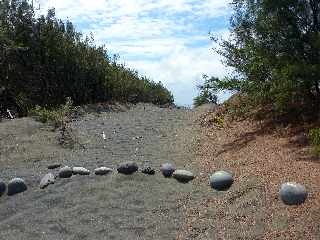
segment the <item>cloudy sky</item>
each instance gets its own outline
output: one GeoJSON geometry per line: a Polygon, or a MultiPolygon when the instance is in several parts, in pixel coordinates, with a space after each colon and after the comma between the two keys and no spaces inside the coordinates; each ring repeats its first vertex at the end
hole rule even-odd
{"type": "Polygon", "coordinates": [[[202,74],[213,75],[221,78],[227,73],[227,69],[220,62],[221,58],[212,50],[213,45],[209,37],[209,32],[222,37],[228,36],[228,24],[231,11],[228,4],[229,0],[90,0],[35,0],[40,6],[42,12],[54,6],[58,18],[72,21],[76,27],[76,29],[86,35],[92,32],[97,44],[105,44],[110,53],[117,53],[121,56],[119,62],[125,63],[128,67],[136,69],[142,74],[156,81],[161,81],[174,95],[176,104],[190,106],[193,98],[197,93],[196,85],[200,83],[202,74]]]}

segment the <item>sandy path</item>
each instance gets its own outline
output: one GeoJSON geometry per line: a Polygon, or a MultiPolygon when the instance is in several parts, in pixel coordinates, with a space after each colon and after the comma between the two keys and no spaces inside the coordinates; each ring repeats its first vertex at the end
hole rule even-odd
{"type": "Polygon", "coordinates": [[[70,124],[74,138],[79,144],[74,149],[62,148],[57,141],[58,133],[51,131],[41,124],[27,118],[0,123],[0,151],[1,177],[7,182],[14,176],[25,178],[29,188],[27,192],[12,197],[4,196],[0,197],[0,239],[123,239],[175,239],[185,220],[186,204],[199,201],[208,191],[208,187],[190,184],[182,184],[172,179],[166,179],[157,172],[155,176],[147,176],[139,173],[129,176],[120,175],[115,173],[107,176],[74,176],[70,179],[58,179],[56,183],[43,190],[38,187],[40,179],[47,171],[48,164],[56,162],[71,166],[83,166],[91,170],[99,166],[115,167],[118,163],[129,160],[135,160],[140,166],[147,161],[157,169],[163,162],[172,162],[179,168],[188,169],[199,175],[198,169],[194,162],[194,147],[199,129],[192,122],[198,113],[182,109],[163,109],[150,105],[138,105],[127,111],[92,114],[90,114],[70,124]],[[104,130],[107,139],[103,140],[101,134],[104,130]]]}

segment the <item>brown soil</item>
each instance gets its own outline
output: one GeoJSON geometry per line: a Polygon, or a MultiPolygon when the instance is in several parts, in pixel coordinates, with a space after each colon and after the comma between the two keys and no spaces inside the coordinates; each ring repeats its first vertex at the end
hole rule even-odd
{"type": "Polygon", "coordinates": [[[188,219],[178,239],[320,239],[320,189],[319,185],[320,179],[320,159],[314,158],[310,153],[307,136],[303,127],[281,127],[261,121],[252,120],[226,121],[222,129],[211,124],[215,112],[204,114],[199,122],[203,125],[202,130],[202,138],[199,142],[197,160],[200,165],[200,171],[205,173],[198,180],[198,184],[208,184],[208,176],[217,170],[223,169],[233,171],[235,178],[235,182],[229,190],[213,196],[204,198],[196,206],[192,206],[187,213],[188,219]],[[295,181],[305,185],[309,193],[307,201],[299,206],[285,206],[279,198],[278,193],[281,184],[288,181],[295,181]]]}

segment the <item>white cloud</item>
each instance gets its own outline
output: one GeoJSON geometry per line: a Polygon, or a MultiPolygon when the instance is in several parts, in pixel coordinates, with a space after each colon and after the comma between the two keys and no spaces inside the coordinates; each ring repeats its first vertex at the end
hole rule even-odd
{"type": "Polygon", "coordinates": [[[197,92],[196,85],[202,83],[202,74],[206,74],[221,77],[226,76],[227,70],[222,64],[220,60],[221,57],[212,51],[207,47],[192,49],[191,50],[185,47],[181,47],[174,50],[165,58],[158,62],[132,61],[127,62],[128,66],[140,70],[140,72],[149,76],[154,80],[163,82],[170,89],[171,89],[175,96],[177,104],[187,105],[191,105],[193,97],[196,96],[197,92]]]}
{"type": "Polygon", "coordinates": [[[75,23],[77,29],[86,34],[93,33],[98,44],[105,44],[111,53],[121,53],[121,58],[129,67],[134,68],[156,81],[162,81],[173,93],[178,104],[190,105],[197,92],[195,85],[201,81],[202,74],[206,74],[223,77],[227,71],[220,62],[220,57],[211,50],[212,44],[209,39],[208,32],[213,30],[217,34],[225,38],[228,34],[228,30],[219,28],[215,25],[209,26],[212,20],[226,21],[225,17],[229,15],[228,0],[118,0],[39,0],[43,14],[49,7],[55,7],[57,16],[65,20],[68,19],[75,23]],[[208,27],[201,28],[201,24],[208,25],[208,27]]]}
{"type": "Polygon", "coordinates": [[[90,13],[99,11],[107,13],[109,18],[117,17],[121,17],[129,15],[137,15],[147,11],[162,11],[168,14],[174,14],[184,12],[191,12],[202,17],[206,15],[213,17],[218,17],[224,15],[229,1],[215,0],[174,0],[176,1],[168,0],[96,0],[92,1],[84,0],[36,0],[34,1],[40,3],[42,9],[45,10],[52,7],[56,8],[59,12],[60,16],[71,17],[77,17],[83,15],[90,15],[90,13]]]}

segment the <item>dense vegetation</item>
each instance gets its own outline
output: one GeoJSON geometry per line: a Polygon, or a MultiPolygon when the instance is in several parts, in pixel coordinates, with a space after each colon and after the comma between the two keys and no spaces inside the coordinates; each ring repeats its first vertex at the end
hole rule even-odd
{"type": "Polygon", "coordinates": [[[54,108],[61,104],[65,103],[67,97],[71,98],[76,105],[113,100],[127,102],[151,102],[155,104],[173,104],[173,96],[160,82],[156,83],[144,77],[139,76],[138,72],[128,68],[121,64],[117,63],[117,56],[110,57],[103,46],[95,46],[92,38],[84,37],[76,30],[70,21],[64,22],[56,18],[54,9],[49,10],[46,16],[36,16],[33,7],[25,0],[0,0],[0,111],[4,112],[8,108],[18,111],[20,115],[25,115],[37,105],[49,108],[54,108]]]}
{"type": "Polygon", "coordinates": [[[320,104],[320,0],[263,0],[259,1],[253,0],[233,0],[231,5],[234,11],[231,20],[231,38],[227,41],[219,41],[221,47],[218,51],[225,59],[225,64],[235,70],[233,76],[220,80],[216,78],[205,79],[205,83],[213,94],[218,90],[225,89],[240,91],[253,104],[272,105],[272,111],[277,114],[288,115],[300,118],[302,116],[319,114],[320,104]]]}

